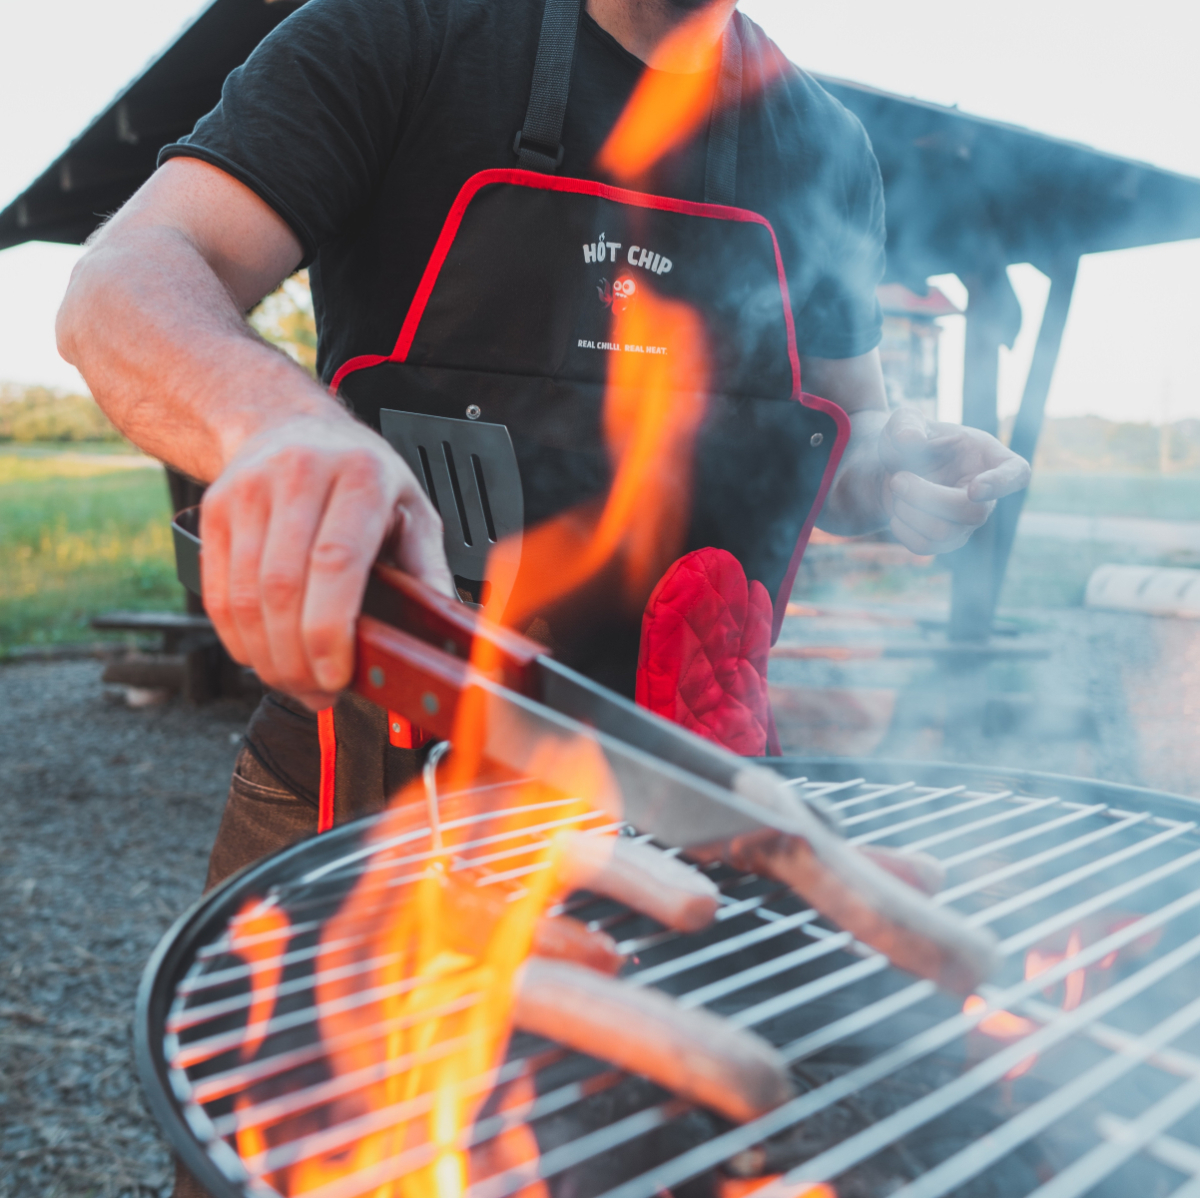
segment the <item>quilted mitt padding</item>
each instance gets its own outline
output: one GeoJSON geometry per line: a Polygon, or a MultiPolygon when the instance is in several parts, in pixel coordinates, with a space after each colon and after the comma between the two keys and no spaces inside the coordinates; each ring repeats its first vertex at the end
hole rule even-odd
{"type": "Polygon", "coordinates": [[[772,726],[767,684],[767,670],[772,624],[772,605],[766,588],[758,580],[748,582],[739,560],[725,550],[704,547],[676,560],[656,586],[643,615],[636,692],[638,704],[742,756],[765,755],[772,726]]]}

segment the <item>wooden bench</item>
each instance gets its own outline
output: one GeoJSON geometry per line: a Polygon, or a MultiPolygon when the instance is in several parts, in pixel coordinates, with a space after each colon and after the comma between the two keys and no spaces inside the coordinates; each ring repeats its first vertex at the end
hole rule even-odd
{"type": "Polygon", "coordinates": [[[261,692],[261,684],[254,672],[233,661],[220,643],[207,616],[198,613],[117,611],[98,615],[91,620],[91,626],[98,631],[124,631],[162,635],[161,650],[154,653],[134,652],[107,665],[103,676],[104,682],[148,689],[164,689],[179,693],[192,703],[206,703],[219,698],[252,697],[261,692]]]}

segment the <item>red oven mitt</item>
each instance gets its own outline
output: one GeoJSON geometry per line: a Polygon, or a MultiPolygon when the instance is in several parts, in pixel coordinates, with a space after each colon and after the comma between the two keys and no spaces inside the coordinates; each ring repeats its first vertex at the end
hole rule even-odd
{"type": "Polygon", "coordinates": [[[706,548],[691,552],[674,563],[655,587],[643,615],[636,689],[636,703],[742,756],[759,756],[778,752],[768,696],[767,669],[772,627],[772,604],[766,588],[758,580],[748,582],[740,562],[726,550],[706,548]]]}

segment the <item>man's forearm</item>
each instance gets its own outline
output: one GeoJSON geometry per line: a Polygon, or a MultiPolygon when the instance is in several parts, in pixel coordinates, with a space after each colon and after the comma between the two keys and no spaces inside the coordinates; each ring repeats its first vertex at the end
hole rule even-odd
{"type": "Polygon", "coordinates": [[[288,358],[257,338],[247,325],[236,300],[183,232],[154,226],[104,232],[77,265],[57,321],[60,352],[82,372],[100,406],[119,429],[145,451],[203,482],[215,479],[243,443],[258,432],[296,416],[338,412],[350,419],[337,402],[288,358]]]}
{"type": "Polygon", "coordinates": [[[850,417],[852,432],[850,441],[817,523],[822,530],[838,535],[851,536],[876,531],[886,526],[889,518],[883,506],[882,493],[884,470],[879,457],[879,436],[889,417],[888,412],[871,409],[852,413],[850,417]]]}

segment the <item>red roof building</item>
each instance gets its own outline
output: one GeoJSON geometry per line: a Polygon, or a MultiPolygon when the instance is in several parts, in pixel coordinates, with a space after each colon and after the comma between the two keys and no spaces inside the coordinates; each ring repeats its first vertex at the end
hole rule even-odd
{"type": "Polygon", "coordinates": [[[893,408],[905,403],[914,406],[930,419],[937,418],[940,318],[964,313],[939,290],[931,286],[923,297],[899,283],[885,283],[878,288],[877,295],[883,311],[883,334],[880,350],[883,370],[889,401],[893,408]]]}

